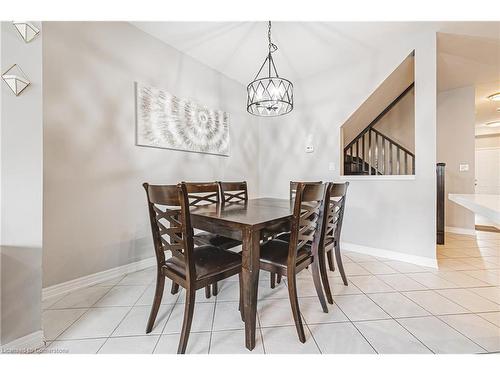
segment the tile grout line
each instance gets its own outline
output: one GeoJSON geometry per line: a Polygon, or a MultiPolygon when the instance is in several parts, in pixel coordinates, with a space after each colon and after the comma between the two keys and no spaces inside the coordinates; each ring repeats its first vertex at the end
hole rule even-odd
{"type": "MultiPolygon", "coordinates": [[[[473,340],[464,334],[448,324],[448,323],[439,318],[441,317],[439,316],[458,315],[464,315],[460,313],[446,314],[437,315],[432,313],[431,312],[431,316],[438,319],[439,320],[467,339],[473,343],[477,345],[487,352],[489,352],[482,347],[482,346],[478,344],[473,340]]],[[[417,305],[423,309],[427,311],[427,310],[416,301],[415,301],[409,297],[408,297],[403,294],[406,298],[408,298],[417,305]]],[[[458,306],[460,306],[468,311],[469,311],[468,315],[474,315],[476,314],[472,312],[464,307],[460,305],[458,306]]],[[[394,319],[399,325],[400,323],[397,319],[394,319]]],[[[405,319],[413,319],[410,317],[408,318],[405,319]]],[[[406,318],[397,318],[400,319],[404,319],[406,318]]],[[[414,318],[420,318],[418,317],[413,317],[414,318]]],[[[405,328],[406,329],[407,328],[403,326],[403,328],[405,328]]],[[[428,346],[424,344],[426,347],[428,346]]],[[[435,352],[431,350],[433,353],[435,352]]],[[[442,297],[446,298],[445,296],[442,297]]],[[[454,301],[449,300],[452,302],[454,301]]]]}
{"type": "Polygon", "coordinates": [[[112,336],[112,335],[125,319],[129,314],[131,310],[132,310],[134,306],[132,305],[125,315],[124,315],[120,321],[111,332],[108,336],[104,342],[100,347],[97,352],[98,353],[102,348],[109,340],[112,336]]]}
{"type": "MultiPolygon", "coordinates": [[[[133,306],[132,309],[139,306],[137,304],[140,299],[144,296],[151,285],[155,284],[155,280],[153,279],[150,284],[149,284],[141,295],[136,301],[133,306]]],[[[156,349],[156,348],[161,337],[161,331],[156,341],[150,354],[153,354],[156,349]]],[[[176,304],[173,304],[169,315],[168,316],[162,329],[162,332],[170,317],[170,315],[175,305],[176,304]]],[[[160,300],[160,305],[158,309],[158,313],[162,306],[160,300]]],[[[165,284],[164,286],[164,293],[165,291],[165,284]]],[[[115,329],[118,328],[119,324],[115,329]]],[[[163,296],[162,294],[162,298],[163,300],[163,296]]],[[[157,276],[158,278],[158,273],[157,276]]],[[[178,300],[178,295],[177,298],[178,300]]]]}
{"type": "MultiPolygon", "coordinates": [[[[207,354],[210,354],[212,338],[214,324],[216,311],[217,303],[217,296],[215,296],[215,300],[213,310],[211,326],[210,331],[209,342],[208,347],[207,354]]],[[[212,285],[210,285],[210,288],[212,292],[212,285]]]]}
{"type": "MultiPolygon", "coordinates": [[[[481,348],[482,349],[487,353],[490,352],[487,350],[481,345],[460,331],[449,324],[439,316],[435,316],[436,318],[464,337],[481,348]]],[[[461,314],[456,314],[459,315],[461,314]]]]}
{"type": "Polygon", "coordinates": [[[323,353],[319,345],[314,336],[312,331],[309,326],[309,325],[306,320],[304,315],[301,312],[301,314],[303,321],[304,325],[305,325],[307,330],[308,330],[320,354],[324,354],[323,353]]]}
{"type": "MultiPolygon", "coordinates": [[[[435,352],[416,336],[411,332],[404,326],[392,315],[387,311],[368,295],[366,293],[366,297],[368,298],[387,314],[400,326],[419,342],[432,353],[435,354],[435,352]]],[[[417,304],[419,306],[425,311],[431,314],[431,313],[421,306],[417,304]]],[[[406,298],[408,298],[398,291],[397,293],[406,298]]],[[[404,318],[399,318],[402,319],[404,318]]]]}
{"type": "MultiPolygon", "coordinates": [[[[171,304],[172,307],[170,311],[163,327],[155,344],[153,349],[152,354],[155,352],[160,340],[163,335],[167,335],[169,334],[164,334],[165,329],[177,304],[177,300],[178,301],[183,290],[183,289],[180,285],[177,293],[177,297],[174,302],[175,303],[171,304]]],[[[169,292],[167,289],[167,293],[172,293],[170,292],[169,292]]],[[[162,306],[160,302],[160,309],[161,307],[162,306]]],[[[163,300],[163,295],[162,298],[163,300]]]]}
{"type": "MultiPolygon", "coordinates": [[[[500,305],[494,301],[491,301],[491,300],[476,293],[470,290],[468,290],[472,288],[459,288],[459,290],[464,290],[470,292],[474,294],[481,299],[482,299],[488,302],[491,302],[497,305],[498,309],[496,310],[490,311],[486,311],[476,312],[478,313],[495,312],[500,311],[500,305]]],[[[439,290],[449,290],[447,289],[435,289],[437,290],[432,290],[437,293],[441,296],[460,306],[469,311],[473,313],[477,313],[468,308],[446,296],[440,293],[439,294],[439,290]]]]}
{"type": "Polygon", "coordinates": [[[259,314],[258,315],[258,311],[256,314],[257,315],[257,319],[259,326],[259,330],[261,338],[261,340],[263,348],[263,354],[267,354],[266,351],[264,341],[264,336],[262,331],[262,327],[259,314]]]}
{"type": "Polygon", "coordinates": [[[338,307],[340,310],[349,321],[352,326],[357,330],[364,339],[372,348],[377,355],[378,353],[378,352],[368,339],[367,339],[359,329],[353,322],[350,318],[334,300],[334,304],[333,305],[338,307]]]}
{"type": "MultiPolygon", "coordinates": [[[[434,353],[434,351],[432,350],[417,337],[414,335],[408,330],[388,312],[384,309],[374,300],[366,293],[360,288],[358,287],[362,293],[364,295],[376,305],[389,316],[393,320],[405,330],[412,336],[432,353],[434,353]]],[[[354,322],[350,321],[362,335],[364,336],[354,322]]],[[[396,291],[398,294],[406,298],[409,298],[405,296],[400,292],[400,291],[396,291]]],[[[425,311],[429,313],[431,313],[421,306],[417,304],[419,306],[425,311]]],[[[370,344],[375,351],[375,349],[371,343],[370,344]]],[[[351,319],[344,313],[349,320],[351,319]]],[[[365,336],[365,340],[369,341],[365,336]]],[[[425,286],[419,283],[421,285],[425,288],[425,286]]],[[[406,276],[405,274],[401,273],[401,274],[406,276]]],[[[414,281],[418,283],[415,279],[414,281]]],[[[342,309],[341,310],[343,313],[342,309]]]]}
{"type": "MultiPolygon", "coordinates": [[[[140,299],[146,292],[149,287],[152,283],[152,282],[148,284],[147,284],[145,289],[144,290],[127,312],[120,321],[115,327],[109,335],[104,342],[99,348],[96,353],[96,354],[100,352],[100,351],[109,340],[109,339],[113,337],[113,334],[134,308],[140,299]]],[[[122,281],[125,277],[129,275],[130,274],[125,274],[122,279],[115,284],[106,294],[93,305],[94,306],[103,298],[122,281]]],[[[120,285],[123,286],[137,286],[135,285],[120,285]]],[[[125,336],[116,336],[119,337],[127,337],[125,336]]],[[[113,307],[118,307],[116,306],[110,306],[113,307]]],[[[143,285],[145,284],[141,284],[141,286],[143,285]]]]}
{"type": "MultiPolygon", "coordinates": [[[[96,352],[97,355],[99,352],[108,341],[109,339],[116,330],[117,328],[124,320],[126,318],[137,302],[140,299],[147,289],[147,286],[144,291],[130,308],[120,321],[115,327],[102,344],[96,352]]],[[[130,274],[126,274],[114,285],[100,298],[90,307],[88,311],[92,308],[115,288],[125,277],[129,275],[130,274]]],[[[119,307],[117,306],[111,306],[114,307],[119,307]]],[[[122,306],[125,307],[129,307],[127,306],[122,306]]]]}
{"type": "MultiPolygon", "coordinates": [[[[94,305],[106,295],[108,294],[111,289],[113,289],[114,286],[110,286],[112,287],[100,298],[89,307],[81,309],[85,309],[85,312],[76,319],[58,335],[55,337],[53,341],[56,341],[62,335],[71,327],[78,321],[86,314],[87,314],[94,305]]],[[[118,281],[118,282],[122,280],[124,276],[118,281]]],[[[71,294],[72,293],[68,293],[64,296],[71,294]]]]}

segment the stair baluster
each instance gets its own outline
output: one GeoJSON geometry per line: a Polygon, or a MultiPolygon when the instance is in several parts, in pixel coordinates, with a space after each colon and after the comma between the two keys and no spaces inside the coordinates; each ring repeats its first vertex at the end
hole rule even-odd
{"type": "Polygon", "coordinates": [[[390,175],[415,174],[415,158],[413,153],[404,147],[373,128],[368,128],[363,132],[344,149],[344,173],[348,175],[371,175],[375,174],[382,175],[390,175]]]}

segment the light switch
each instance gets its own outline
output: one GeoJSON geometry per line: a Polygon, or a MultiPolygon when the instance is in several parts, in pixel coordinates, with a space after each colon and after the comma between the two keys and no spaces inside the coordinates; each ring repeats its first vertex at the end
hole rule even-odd
{"type": "Polygon", "coordinates": [[[464,172],[469,170],[469,164],[460,164],[459,166],[459,170],[460,172],[464,172]]]}
{"type": "Polygon", "coordinates": [[[335,171],[335,164],[334,162],[330,162],[328,165],[328,170],[331,171],[335,171]]]}
{"type": "Polygon", "coordinates": [[[308,153],[312,153],[314,151],[314,147],[311,145],[307,145],[305,149],[305,152],[308,153]]]}

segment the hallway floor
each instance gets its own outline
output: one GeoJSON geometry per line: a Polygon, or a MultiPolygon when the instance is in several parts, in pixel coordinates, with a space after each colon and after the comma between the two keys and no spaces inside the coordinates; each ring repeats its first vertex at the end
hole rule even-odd
{"type": "MultiPolygon", "coordinates": [[[[299,301],[306,328],[307,341],[302,345],[298,340],[291,313],[286,287],[283,282],[273,290],[269,287],[268,273],[262,271],[259,292],[257,345],[252,353],[471,353],[500,352],[500,233],[477,232],[477,237],[453,234],[446,234],[446,246],[438,246],[439,269],[428,268],[407,263],[344,251],[343,258],[350,286],[344,287],[337,271],[330,274],[335,300],[328,314],[322,312],[316,296],[310,273],[307,269],[299,274],[299,301]]],[[[170,295],[170,284],[167,285],[155,328],[151,334],[145,336],[145,328],[154,292],[155,268],[149,268],[117,279],[43,301],[43,326],[47,342],[45,353],[176,353],[182,321],[184,296],[182,291],[176,295],[170,295]]],[[[219,283],[219,296],[206,299],[203,290],[199,291],[187,353],[251,353],[244,347],[244,332],[238,309],[238,286],[237,277],[219,283]]]]}

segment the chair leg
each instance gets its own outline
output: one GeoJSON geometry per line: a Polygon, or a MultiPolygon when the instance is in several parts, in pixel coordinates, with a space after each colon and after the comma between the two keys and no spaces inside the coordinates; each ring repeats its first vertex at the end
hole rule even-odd
{"type": "Polygon", "coordinates": [[[179,289],[179,285],[177,284],[173,281],[172,280],[171,293],[173,295],[174,295],[178,293],[179,289]]]}
{"type": "Polygon", "coordinates": [[[213,296],[217,296],[218,292],[218,285],[216,281],[213,285],[212,283],[212,294],[213,296]]]}
{"type": "Polygon", "coordinates": [[[270,288],[273,289],[275,288],[276,274],[272,272],[270,274],[270,288]]]}
{"type": "Polygon", "coordinates": [[[242,321],[244,321],[244,313],[243,298],[243,294],[244,296],[243,289],[242,274],[240,271],[239,276],[239,309],[242,321]]]}
{"type": "Polygon", "coordinates": [[[165,281],[165,277],[158,272],[157,277],[156,288],[152,307],[147,325],[146,330],[147,334],[151,332],[153,328],[155,320],[157,316],[160,306],[164,290],[165,281]]]}
{"type": "Polygon", "coordinates": [[[335,256],[339,271],[341,275],[344,285],[347,286],[348,284],[347,278],[344,269],[343,264],[341,259],[340,248],[339,244],[338,243],[335,247],[335,256]]]}
{"type": "Polygon", "coordinates": [[[211,289],[210,285],[207,285],[205,288],[205,295],[208,300],[211,296],[211,289]]]}
{"type": "Polygon", "coordinates": [[[328,301],[329,304],[333,304],[333,299],[328,277],[326,266],[325,254],[320,254],[319,256],[318,254],[319,268],[320,274],[327,301],[328,301]]]}
{"type": "Polygon", "coordinates": [[[277,274],[277,284],[280,284],[282,279],[282,275],[281,274],[277,274]]]}
{"type": "Polygon", "coordinates": [[[335,270],[333,255],[333,251],[332,250],[328,250],[326,254],[330,271],[334,272],[335,270]]]}
{"type": "Polygon", "coordinates": [[[186,295],[184,317],[183,322],[179,344],[177,354],[184,354],[186,350],[192,322],[194,310],[196,290],[194,288],[188,287],[186,290],[186,295]]]}
{"type": "Polygon", "coordinates": [[[321,286],[320,272],[318,263],[317,259],[314,259],[314,261],[311,265],[313,278],[314,285],[321,305],[323,310],[323,312],[328,313],[328,310],[322,285],[321,286]]]}
{"type": "Polygon", "coordinates": [[[290,274],[290,272],[287,276],[287,280],[289,296],[290,301],[295,324],[299,338],[299,341],[303,343],[306,341],[305,336],[304,328],[302,322],[300,312],[298,301],[296,286],[296,279],[295,274],[290,274]]]}

